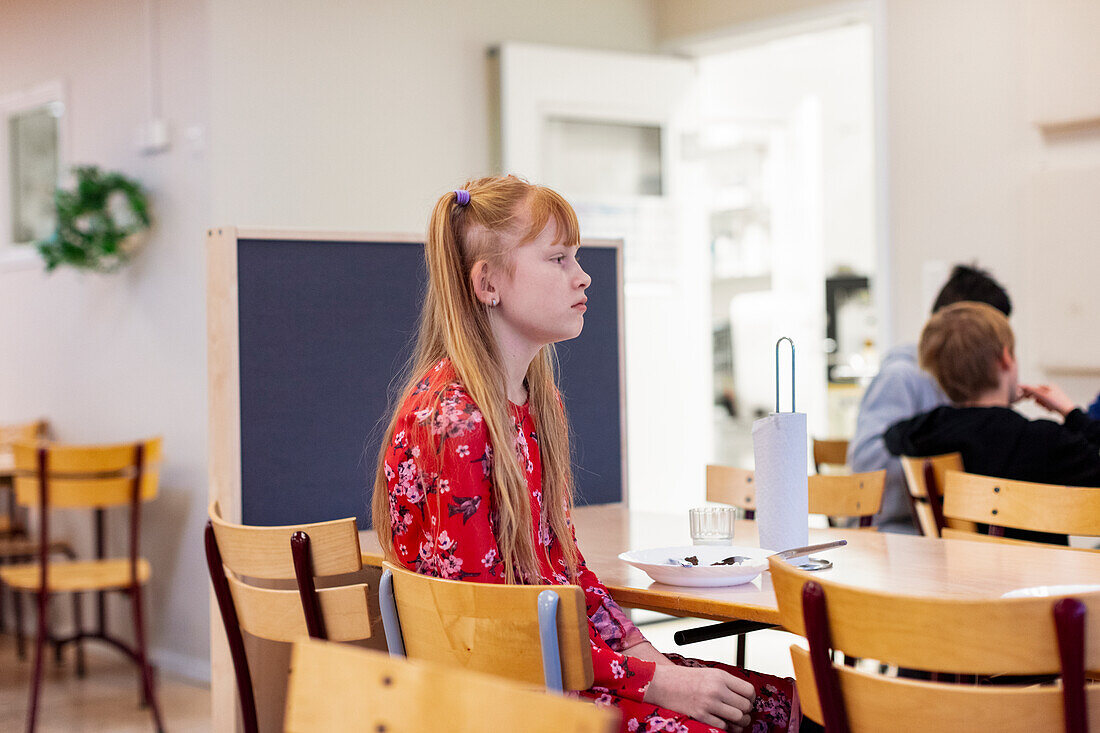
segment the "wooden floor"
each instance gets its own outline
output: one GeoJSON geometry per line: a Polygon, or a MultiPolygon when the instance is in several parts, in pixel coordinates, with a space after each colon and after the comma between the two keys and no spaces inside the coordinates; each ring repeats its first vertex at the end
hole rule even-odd
{"type": "MultiPolygon", "coordinates": [[[[100,644],[89,642],[86,646],[86,677],[80,680],[75,673],[71,650],[67,650],[65,659],[59,667],[49,654],[40,698],[38,731],[42,733],[88,733],[99,731],[123,733],[153,731],[152,718],[148,710],[139,707],[139,684],[135,667],[120,654],[100,644]]],[[[208,733],[212,730],[210,718],[211,703],[209,688],[181,680],[161,671],[157,676],[158,695],[166,728],[171,733],[208,733]]],[[[26,662],[16,658],[14,636],[4,633],[0,638],[0,731],[21,731],[25,728],[33,650],[29,650],[26,662]]]]}

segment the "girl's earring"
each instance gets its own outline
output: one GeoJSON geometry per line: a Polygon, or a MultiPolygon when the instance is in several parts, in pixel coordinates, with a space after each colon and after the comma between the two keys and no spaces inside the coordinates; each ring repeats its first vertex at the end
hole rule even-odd
{"type": "Polygon", "coordinates": [[[498,303],[498,299],[497,298],[493,298],[490,303],[490,307],[496,307],[498,303]]]}

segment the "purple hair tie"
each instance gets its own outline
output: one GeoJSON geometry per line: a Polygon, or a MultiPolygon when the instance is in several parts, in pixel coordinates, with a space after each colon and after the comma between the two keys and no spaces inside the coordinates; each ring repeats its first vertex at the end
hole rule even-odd
{"type": "Polygon", "coordinates": [[[470,193],[466,190],[459,189],[461,190],[455,190],[454,193],[456,196],[457,203],[461,206],[466,206],[470,201],[470,193]]]}

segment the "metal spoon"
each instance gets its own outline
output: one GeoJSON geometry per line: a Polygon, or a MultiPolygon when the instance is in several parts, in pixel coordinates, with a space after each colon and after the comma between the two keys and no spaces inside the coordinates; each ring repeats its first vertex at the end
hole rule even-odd
{"type": "Polygon", "coordinates": [[[843,539],[836,541],[794,548],[774,553],[770,556],[788,559],[804,556],[812,553],[846,545],[847,541],[843,539]]]}

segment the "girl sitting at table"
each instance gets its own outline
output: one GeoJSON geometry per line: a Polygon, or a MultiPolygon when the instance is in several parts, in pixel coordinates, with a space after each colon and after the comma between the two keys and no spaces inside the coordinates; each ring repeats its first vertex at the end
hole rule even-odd
{"type": "Polygon", "coordinates": [[[553,344],[581,334],[590,279],[578,262],[579,228],[574,210],[558,193],[511,176],[476,179],[440,198],[432,213],[425,250],[429,279],[413,366],[382,446],[374,490],[373,515],[382,548],[389,560],[434,577],[492,583],[577,584],[585,594],[596,683],[580,695],[622,711],[622,731],[798,731],[800,719],[793,681],[718,664],[662,654],[649,643],[584,563],[570,520],[574,492],[567,421],[555,381],[553,344]]]}

